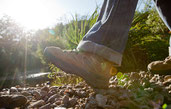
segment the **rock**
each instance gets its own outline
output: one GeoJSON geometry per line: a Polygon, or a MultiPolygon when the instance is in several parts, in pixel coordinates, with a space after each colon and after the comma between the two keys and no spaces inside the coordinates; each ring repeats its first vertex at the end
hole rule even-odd
{"type": "Polygon", "coordinates": [[[48,95],[48,92],[43,90],[40,91],[41,98],[43,98],[48,95]]]}
{"type": "Polygon", "coordinates": [[[171,78],[168,79],[162,83],[166,86],[167,86],[171,84],[171,78]]]}
{"type": "Polygon", "coordinates": [[[65,95],[62,100],[62,105],[63,103],[65,107],[68,107],[70,102],[69,101],[69,97],[66,95],[65,95]]]}
{"type": "Polygon", "coordinates": [[[89,102],[86,104],[85,109],[96,109],[97,107],[97,101],[93,98],[89,98],[89,102]]]}
{"type": "Polygon", "coordinates": [[[48,93],[49,92],[49,88],[46,86],[45,86],[41,88],[41,91],[46,91],[48,93]]]}
{"type": "Polygon", "coordinates": [[[11,87],[10,89],[10,93],[17,93],[18,91],[19,90],[15,87],[11,87]]]}
{"type": "Polygon", "coordinates": [[[20,93],[24,96],[31,96],[31,94],[29,92],[23,91],[20,93]]]}
{"type": "Polygon", "coordinates": [[[128,94],[127,93],[123,93],[122,95],[118,97],[118,100],[124,100],[128,98],[128,94]]]}
{"type": "Polygon", "coordinates": [[[152,88],[145,88],[144,90],[149,92],[153,92],[154,89],[152,88]]]}
{"type": "Polygon", "coordinates": [[[60,97],[60,95],[56,94],[53,95],[49,98],[47,102],[50,103],[48,102],[53,103],[56,101],[54,100],[60,97]]]}
{"type": "Polygon", "coordinates": [[[170,90],[171,90],[171,83],[169,86],[165,87],[165,89],[170,90]]]}
{"type": "Polygon", "coordinates": [[[55,91],[56,92],[58,88],[57,86],[53,86],[51,87],[50,88],[50,92],[55,91]]]}
{"type": "Polygon", "coordinates": [[[6,108],[12,108],[24,106],[27,102],[27,98],[25,96],[21,95],[4,95],[0,96],[0,108],[3,108],[1,107],[6,108]]]}
{"type": "Polygon", "coordinates": [[[34,90],[33,93],[33,94],[35,98],[35,99],[40,100],[41,99],[41,95],[38,91],[34,90]]]}
{"type": "Polygon", "coordinates": [[[167,75],[164,77],[164,81],[166,81],[170,79],[171,79],[171,75],[167,75]]]}
{"type": "Polygon", "coordinates": [[[61,105],[61,100],[59,100],[54,103],[57,105],[61,105]]]}
{"type": "Polygon", "coordinates": [[[42,106],[38,109],[51,109],[51,104],[49,102],[48,104],[42,106]]]}
{"type": "Polygon", "coordinates": [[[69,99],[70,106],[73,107],[77,104],[77,99],[73,98],[70,100],[69,99]]]}
{"type": "Polygon", "coordinates": [[[29,104],[31,105],[27,107],[29,108],[37,108],[42,106],[45,105],[45,101],[43,100],[39,100],[31,104],[29,104]]]}
{"type": "Polygon", "coordinates": [[[84,91],[78,91],[77,94],[78,97],[83,98],[87,96],[88,94],[84,91]]]}
{"type": "Polygon", "coordinates": [[[107,102],[107,97],[100,94],[97,94],[95,98],[99,107],[105,107],[105,106],[107,102]]]}
{"type": "Polygon", "coordinates": [[[140,109],[139,105],[137,105],[134,101],[130,100],[122,100],[124,101],[120,101],[119,104],[120,104],[120,108],[124,108],[133,109],[140,109]]]}

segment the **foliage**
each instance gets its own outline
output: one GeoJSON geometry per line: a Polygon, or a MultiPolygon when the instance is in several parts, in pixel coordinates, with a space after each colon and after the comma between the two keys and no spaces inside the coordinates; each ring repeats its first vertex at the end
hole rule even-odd
{"type": "Polygon", "coordinates": [[[121,66],[122,71],[144,70],[146,70],[146,66],[152,61],[159,60],[161,60],[167,57],[168,55],[168,48],[169,44],[168,43],[169,39],[169,35],[167,27],[164,24],[160,18],[157,12],[153,9],[149,9],[148,11],[142,12],[136,12],[134,19],[132,23],[127,44],[126,49],[124,53],[122,67],[121,66]]]}
{"type": "Polygon", "coordinates": [[[121,73],[123,72],[118,72],[116,76],[116,77],[118,81],[118,85],[119,85],[123,86],[127,81],[128,83],[129,77],[128,79],[128,75],[121,73]]]}
{"type": "Polygon", "coordinates": [[[73,19],[70,23],[66,25],[64,32],[65,38],[67,42],[67,45],[68,49],[75,49],[84,36],[87,32],[93,25],[96,21],[98,17],[98,8],[96,8],[96,9],[92,15],[91,15],[89,19],[88,16],[82,17],[80,19],[76,13],[75,17],[73,17],[73,19]]]}

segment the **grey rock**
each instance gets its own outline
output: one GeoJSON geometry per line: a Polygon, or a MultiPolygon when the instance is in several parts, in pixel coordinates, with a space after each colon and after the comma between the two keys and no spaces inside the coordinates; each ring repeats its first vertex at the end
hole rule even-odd
{"type": "Polygon", "coordinates": [[[70,102],[69,101],[69,97],[66,95],[65,95],[62,100],[62,105],[63,103],[65,107],[69,107],[68,106],[70,102]]]}
{"type": "Polygon", "coordinates": [[[107,102],[107,97],[100,94],[97,94],[95,98],[99,107],[105,107],[105,106],[107,102]]]}
{"type": "Polygon", "coordinates": [[[30,104],[28,107],[29,108],[37,108],[42,106],[45,105],[45,101],[43,100],[39,100],[35,102],[30,104]]]}

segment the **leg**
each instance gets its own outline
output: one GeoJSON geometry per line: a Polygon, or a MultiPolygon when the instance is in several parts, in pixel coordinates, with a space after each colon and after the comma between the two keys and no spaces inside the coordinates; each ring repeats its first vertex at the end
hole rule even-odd
{"type": "Polygon", "coordinates": [[[125,47],[128,37],[128,33],[134,14],[137,3],[138,0],[105,0],[103,7],[101,11],[100,16],[98,20],[85,36],[78,46],[77,49],[82,50],[80,51],[90,52],[100,56],[114,63],[119,66],[121,65],[122,56],[123,50],[124,52],[125,47]]]}
{"type": "Polygon", "coordinates": [[[101,11],[98,20],[85,36],[78,46],[77,48],[78,52],[74,51],[64,51],[59,48],[55,47],[49,47],[45,49],[45,56],[54,64],[58,67],[60,68],[67,73],[75,74],[83,78],[88,84],[94,88],[106,88],[108,87],[108,83],[111,76],[110,73],[112,72],[116,72],[116,68],[113,68],[113,63],[120,65],[122,57],[122,54],[125,47],[128,35],[128,33],[135,10],[136,4],[137,4],[137,0],[105,0],[101,11]]]}

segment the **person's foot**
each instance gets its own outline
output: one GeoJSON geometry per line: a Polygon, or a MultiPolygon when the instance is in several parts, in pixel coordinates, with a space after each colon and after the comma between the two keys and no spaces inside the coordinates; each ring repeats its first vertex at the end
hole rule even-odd
{"type": "Polygon", "coordinates": [[[171,74],[171,56],[169,56],[163,61],[157,61],[151,62],[148,66],[148,70],[153,73],[156,74],[168,75],[171,74]]]}
{"type": "Polygon", "coordinates": [[[116,72],[116,70],[113,66],[113,63],[110,62],[94,54],[88,53],[86,52],[70,51],[61,50],[60,48],[56,47],[50,47],[46,48],[44,53],[48,60],[50,61],[55,65],[62,70],[67,73],[74,74],[81,77],[93,88],[108,88],[109,80],[111,76],[110,73],[112,72],[116,72]]]}

